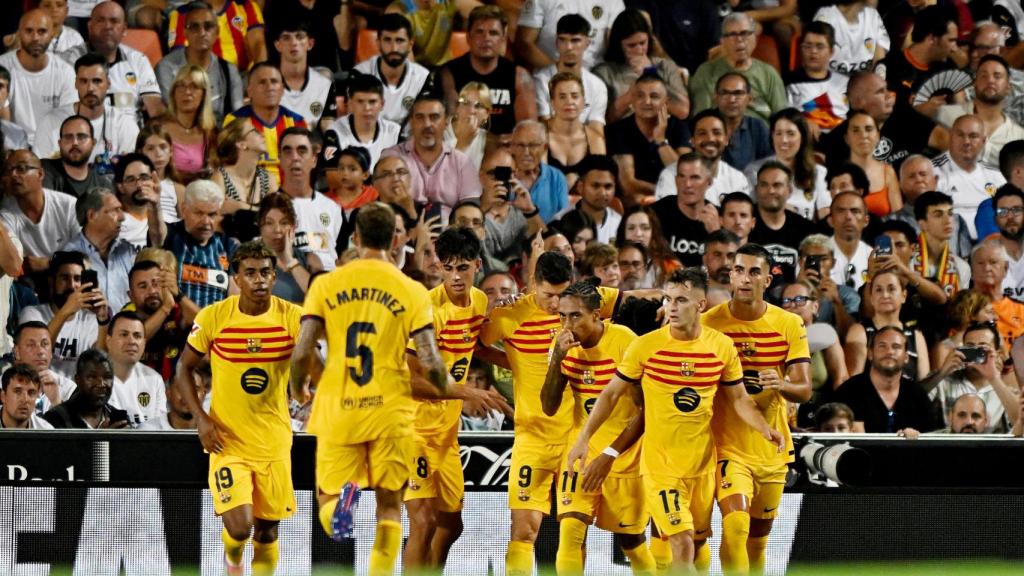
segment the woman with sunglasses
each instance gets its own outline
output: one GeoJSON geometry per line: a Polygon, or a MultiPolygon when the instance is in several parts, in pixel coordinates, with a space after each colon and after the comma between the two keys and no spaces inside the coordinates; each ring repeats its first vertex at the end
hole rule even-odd
{"type": "Polygon", "coordinates": [[[228,217],[223,225],[226,232],[244,242],[258,235],[257,215],[262,198],[279,187],[278,179],[259,164],[259,160],[266,153],[267,147],[262,130],[257,130],[247,118],[237,118],[227,125],[218,137],[216,152],[220,164],[211,179],[225,190],[225,201],[221,212],[228,217]]]}
{"type": "Polygon", "coordinates": [[[877,330],[886,326],[900,327],[906,337],[906,344],[909,361],[904,368],[904,374],[916,382],[924,380],[930,371],[930,365],[926,342],[923,333],[916,328],[916,323],[900,321],[900,310],[906,300],[907,294],[903,281],[896,272],[885,271],[876,273],[865,288],[873,312],[872,316],[851,326],[846,336],[846,342],[844,347],[848,371],[851,377],[861,373],[866,369],[867,352],[871,339],[877,330]]]}
{"type": "Polygon", "coordinates": [[[459,93],[455,110],[444,133],[444,143],[457,149],[468,155],[477,169],[481,166],[487,145],[487,131],[492,104],[489,88],[484,83],[474,81],[466,84],[459,93]]]}

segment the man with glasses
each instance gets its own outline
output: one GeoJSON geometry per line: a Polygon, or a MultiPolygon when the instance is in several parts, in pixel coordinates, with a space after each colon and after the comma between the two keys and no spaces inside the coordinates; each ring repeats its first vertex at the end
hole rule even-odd
{"type": "Polygon", "coordinates": [[[51,256],[79,232],[80,227],[75,217],[75,197],[44,188],[43,183],[44,176],[40,161],[30,150],[16,150],[8,156],[3,177],[3,187],[6,192],[0,204],[0,219],[11,237],[21,241],[25,255],[23,269],[27,274],[40,273],[48,270],[51,256]]]}
{"type": "Polygon", "coordinates": [[[758,170],[755,190],[756,206],[756,222],[749,236],[749,242],[762,245],[771,255],[772,259],[770,271],[778,283],[790,283],[795,276],[799,244],[805,237],[816,232],[815,224],[784,207],[791,193],[792,181],[791,172],[788,167],[776,161],[768,161],[758,170]]]}
{"type": "MultiPolygon", "coordinates": [[[[259,3],[253,0],[209,0],[208,4],[216,18],[217,25],[212,47],[212,52],[243,72],[249,69],[253,64],[267,60],[267,49],[265,37],[263,14],[259,3]]],[[[170,12],[168,23],[168,48],[183,46],[190,40],[185,33],[186,17],[192,5],[191,3],[177,8],[170,12]]]]}
{"type": "Polygon", "coordinates": [[[992,302],[992,307],[996,315],[996,328],[1005,345],[1009,347],[1017,337],[1024,333],[1024,304],[1005,296],[1003,289],[1009,266],[1009,257],[1003,245],[997,239],[990,239],[982,242],[973,249],[971,257],[971,267],[972,289],[988,296],[992,302]]]}
{"type": "Polygon", "coordinates": [[[813,133],[826,133],[841,123],[846,116],[849,106],[846,96],[847,75],[829,70],[836,45],[835,30],[829,23],[822,21],[814,21],[805,26],[799,47],[801,66],[788,74],[785,79],[788,104],[802,112],[813,133]]]}
{"type": "Polygon", "coordinates": [[[479,197],[481,191],[479,178],[470,158],[462,152],[444,143],[443,135],[447,122],[444,104],[437,96],[422,93],[412,105],[410,121],[411,138],[382,152],[382,157],[399,156],[403,158],[411,173],[411,194],[414,201],[431,215],[440,214],[442,222],[446,222],[453,206],[466,199],[479,197]]]}
{"type": "Polygon", "coordinates": [[[357,64],[354,69],[361,73],[377,77],[384,85],[384,105],[382,113],[384,118],[399,125],[404,124],[409,115],[414,99],[423,89],[430,74],[426,68],[410,59],[413,48],[412,25],[403,14],[385,14],[377,19],[377,45],[379,54],[357,64]]]}
{"type": "MultiPolygon", "coordinates": [[[[771,155],[773,151],[771,144],[768,124],[763,120],[747,115],[752,100],[750,84],[743,74],[730,72],[722,75],[716,83],[714,102],[723,122],[728,143],[719,153],[722,159],[732,167],[738,170],[744,170],[752,162],[771,155]]],[[[735,188],[726,192],[739,190],[735,188]]]]}
{"type": "Polygon", "coordinates": [[[59,130],[59,158],[46,158],[41,161],[44,172],[44,187],[80,198],[92,187],[111,187],[112,183],[108,175],[100,175],[95,165],[90,164],[90,157],[96,143],[92,130],[92,125],[87,118],[76,114],[68,117],[62,123],[59,130]]]}
{"type": "Polygon", "coordinates": [[[988,238],[999,242],[1007,252],[1009,267],[1007,273],[1007,280],[1003,286],[1004,294],[1018,301],[1024,301],[1024,252],[1021,241],[1024,236],[1024,192],[1012,185],[1008,184],[1000,188],[994,197],[995,215],[995,223],[999,233],[988,238]]]}
{"type": "Polygon", "coordinates": [[[987,138],[985,124],[981,117],[974,115],[962,115],[954,122],[952,127],[949,150],[933,160],[938,179],[936,190],[946,192],[953,198],[955,211],[965,219],[971,238],[976,241],[978,237],[975,219],[980,204],[991,197],[999,186],[1003,185],[1006,181],[1001,173],[980,161],[984,151],[987,138]]]}
{"type": "Polygon", "coordinates": [[[184,14],[184,35],[187,42],[182,48],[173,50],[162,58],[155,68],[156,76],[162,92],[170,100],[173,81],[180,69],[187,65],[195,65],[206,71],[209,81],[211,102],[215,118],[219,124],[227,114],[243,106],[243,83],[237,67],[231,65],[213,52],[213,46],[219,30],[217,16],[209,4],[201,0],[186,4],[184,14]]]}
{"type": "Polygon", "coordinates": [[[541,119],[546,119],[552,116],[549,82],[554,75],[565,72],[573,73],[582,80],[585,108],[581,111],[579,119],[590,128],[603,130],[608,101],[608,89],[604,82],[584,66],[584,57],[592,43],[590,38],[591,26],[588,20],[580,14],[570,13],[558,19],[554,43],[557,56],[555,62],[534,72],[534,76],[538,114],[541,119]]]}
{"type": "Polygon", "coordinates": [[[741,72],[749,82],[752,99],[749,113],[767,123],[771,114],[787,106],[784,84],[777,71],[769,65],[752,57],[753,50],[756,44],[755,22],[746,14],[741,12],[734,12],[725,17],[722,26],[722,56],[706,62],[700,66],[690,80],[690,93],[693,112],[699,112],[713,105],[716,83],[721,76],[729,72],[741,72]]]}
{"type": "Polygon", "coordinates": [[[548,137],[545,125],[535,120],[525,120],[518,123],[512,133],[512,155],[514,159],[513,178],[527,190],[543,221],[548,224],[570,208],[568,194],[568,185],[563,173],[542,161],[546,158],[548,137]]]}
{"type": "Polygon", "coordinates": [[[126,214],[121,227],[121,237],[140,250],[147,246],[160,246],[165,238],[167,228],[160,214],[159,202],[160,198],[159,186],[155,179],[155,167],[147,156],[136,152],[123,157],[114,168],[114,182],[119,198],[126,214]]]}
{"type": "Polygon", "coordinates": [[[283,25],[274,41],[274,45],[280,55],[278,67],[281,72],[284,84],[284,95],[281,103],[289,109],[301,114],[309,126],[318,126],[322,118],[326,122],[337,116],[336,100],[333,89],[334,83],[324,75],[314,70],[308,63],[308,56],[315,42],[314,38],[310,36],[311,23],[299,20],[283,25]]]}

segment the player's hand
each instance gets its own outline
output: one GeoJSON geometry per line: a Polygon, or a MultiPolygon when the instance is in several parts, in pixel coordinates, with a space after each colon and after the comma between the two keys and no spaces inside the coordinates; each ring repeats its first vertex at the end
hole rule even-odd
{"type": "Polygon", "coordinates": [[[778,453],[782,453],[785,448],[786,444],[785,438],[782,433],[777,430],[773,428],[770,428],[768,437],[766,439],[770,442],[776,446],[778,453]]]}
{"type": "Polygon", "coordinates": [[[310,390],[310,377],[305,378],[300,387],[296,388],[293,382],[290,388],[290,393],[293,399],[301,406],[307,405],[312,399],[312,394],[310,390]]]}
{"type": "Polygon", "coordinates": [[[759,384],[765,389],[781,389],[784,384],[784,380],[781,378],[776,370],[762,370],[758,372],[759,380],[759,384]]]}
{"type": "Polygon", "coordinates": [[[576,442],[567,454],[567,465],[566,470],[571,473],[584,470],[584,466],[586,465],[589,440],[581,433],[576,442]],[[576,464],[577,460],[579,463],[577,468],[576,464]]]}
{"type": "Polygon", "coordinates": [[[215,421],[204,413],[198,416],[197,427],[200,440],[204,449],[210,453],[219,453],[223,450],[224,446],[222,437],[215,421]]]}
{"type": "Polygon", "coordinates": [[[607,476],[615,460],[606,454],[602,453],[595,457],[587,466],[583,474],[583,480],[581,486],[582,491],[587,492],[594,492],[599,491],[604,480],[607,476]]]}
{"type": "Polygon", "coordinates": [[[501,394],[493,389],[486,390],[464,386],[458,386],[462,389],[463,411],[471,416],[484,417],[489,413],[494,411],[503,413],[507,417],[511,417],[513,413],[512,409],[501,394]]]}
{"type": "Polygon", "coordinates": [[[581,345],[574,335],[570,330],[562,329],[559,333],[556,339],[556,352],[560,357],[564,357],[567,352],[572,349],[581,345]]]}

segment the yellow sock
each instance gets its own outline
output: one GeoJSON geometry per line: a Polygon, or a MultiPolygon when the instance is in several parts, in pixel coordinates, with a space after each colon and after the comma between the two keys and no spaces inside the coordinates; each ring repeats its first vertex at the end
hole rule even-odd
{"type": "Polygon", "coordinates": [[[222,540],[224,544],[225,552],[228,561],[233,565],[237,565],[241,563],[245,545],[249,538],[240,541],[235,539],[231,536],[225,527],[222,531],[222,540]]]}
{"type": "Polygon", "coordinates": [[[319,519],[322,527],[328,536],[332,536],[332,530],[331,525],[334,512],[338,502],[338,498],[334,497],[319,508],[319,519]]]}
{"type": "Polygon", "coordinates": [[[377,524],[376,534],[369,560],[369,575],[374,576],[392,576],[401,544],[401,523],[389,520],[380,520],[377,524]]]}
{"type": "Polygon", "coordinates": [[[269,543],[260,543],[254,540],[253,547],[252,572],[253,576],[271,576],[273,575],[279,560],[279,546],[276,540],[269,543]]]}
{"type": "Polygon", "coordinates": [[[632,549],[623,548],[624,553],[630,562],[630,566],[634,575],[653,576],[656,572],[656,564],[651,552],[645,542],[632,549]]]}
{"type": "Polygon", "coordinates": [[[505,571],[507,576],[529,576],[532,574],[534,562],[534,548],[533,544],[519,541],[509,541],[506,559],[506,569],[505,571]]]}
{"type": "Polygon", "coordinates": [[[587,525],[577,518],[567,517],[560,521],[559,528],[559,542],[555,562],[556,572],[559,576],[568,575],[582,575],[584,566],[583,547],[587,529],[587,525]]]}
{"type": "Polygon", "coordinates": [[[671,546],[667,538],[652,536],[650,543],[650,551],[656,565],[657,574],[667,574],[671,566],[673,557],[671,546]]]}
{"type": "Polygon", "coordinates": [[[751,574],[759,574],[763,573],[765,563],[766,551],[768,540],[768,536],[749,536],[747,542],[747,552],[749,560],[751,574]]]}
{"type": "Polygon", "coordinates": [[[711,561],[710,548],[706,541],[694,542],[695,550],[694,565],[697,571],[704,574],[708,573],[711,561]]]}
{"type": "Polygon", "coordinates": [[[735,511],[726,515],[722,520],[723,532],[720,554],[723,570],[726,574],[747,574],[749,570],[749,562],[747,554],[747,542],[750,526],[750,515],[746,512],[735,511]]]}

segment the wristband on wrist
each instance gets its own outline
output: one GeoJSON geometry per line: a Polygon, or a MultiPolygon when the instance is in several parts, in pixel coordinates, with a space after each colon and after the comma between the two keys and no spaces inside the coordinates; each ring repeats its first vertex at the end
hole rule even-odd
{"type": "Polygon", "coordinates": [[[523,216],[526,218],[531,218],[539,214],[539,208],[535,207],[532,211],[524,213],[523,216]]]}
{"type": "Polygon", "coordinates": [[[602,453],[616,459],[621,453],[613,448],[613,447],[609,446],[602,451],[602,453]]]}

